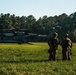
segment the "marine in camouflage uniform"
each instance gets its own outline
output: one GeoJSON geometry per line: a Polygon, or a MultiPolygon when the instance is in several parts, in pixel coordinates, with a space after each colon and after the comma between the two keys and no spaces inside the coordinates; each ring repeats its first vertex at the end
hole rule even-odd
{"type": "Polygon", "coordinates": [[[72,42],[70,38],[67,36],[70,34],[66,34],[62,42],[62,59],[65,60],[70,60],[70,56],[72,53],[71,49],[72,47],[72,42]]]}
{"type": "Polygon", "coordinates": [[[56,55],[58,47],[58,43],[59,43],[57,36],[58,38],[58,34],[55,32],[54,31],[53,37],[49,39],[48,44],[50,48],[49,51],[50,55],[49,56],[49,60],[56,60],[56,55]]]}

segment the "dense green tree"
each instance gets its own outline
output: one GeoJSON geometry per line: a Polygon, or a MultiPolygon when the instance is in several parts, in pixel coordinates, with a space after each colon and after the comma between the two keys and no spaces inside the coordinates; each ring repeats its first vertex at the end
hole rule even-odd
{"type": "Polygon", "coordinates": [[[26,29],[26,16],[22,16],[21,18],[20,16],[20,22],[21,26],[20,24],[20,29],[26,29]]]}
{"type": "Polygon", "coordinates": [[[33,24],[37,21],[36,20],[33,15],[29,15],[28,17],[27,15],[26,22],[26,28],[31,29],[33,24]]]}
{"type": "Polygon", "coordinates": [[[34,32],[38,34],[44,34],[44,27],[43,26],[41,16],[35,23],[35,25],[33,25],[32,30],[34,32]]]}
{"type": "Polygon", "coordinates": [[[0,29],[10,29],[12,24],[11,18],[9,13],[7,14],[1,14],[0,17],[0,29]]]}
{"type": "Polygon", "coordinates": [[[75,40],[76,42],[76,12],[72,13],[69,17],[70,17],[70,23],[68,24],[70,24],[69,28],[70,32],[70,36],[74,42],[75,40]]]}
{"type": "Polygon", "coordinates": [[[63,38],[63,37],[65,33],[69,33],[71,38],[75,43],[76,41],[76,12],[73,13],[69,15],[68,15],[64,13],[58,16],[57,15],[53,16],[46,17],[48,16],[46,15],[45,14],[42,18],[40,17],[37,21],[36,18],[32,15],[30,15],[26,17],[27,16],[20,16],[22,17],[18,16],[13,15],[15,14],[11,15],[9,13],[5,14],[1,13],[0,16],[0,30],[3,29],[28,29],[32,32],[34,33],[41,34],[50,35],[48,34],[52,35],[52,33],[56,31],[59,35],[59,38],[63,38]]]}

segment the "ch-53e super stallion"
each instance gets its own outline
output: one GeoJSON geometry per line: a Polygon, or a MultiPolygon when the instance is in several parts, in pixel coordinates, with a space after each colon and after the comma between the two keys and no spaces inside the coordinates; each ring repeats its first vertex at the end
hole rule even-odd
{"type": "Polygon", "coordinates": [[[30,33],[30,30],[26,29],[8,29],[10,30],[6,29],[2,29],[4,30],[0,30],[0,43],[18,43],[19,44],[26,43],[30,42],[34,40],[35,42],[35,37],[36,39],[38,35],[33,33],[30,33]]]}

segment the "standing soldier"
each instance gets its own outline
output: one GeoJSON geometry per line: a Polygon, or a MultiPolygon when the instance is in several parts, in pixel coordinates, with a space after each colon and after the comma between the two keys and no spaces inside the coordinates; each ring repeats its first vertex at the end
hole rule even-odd
{"type": "Polygon", "coordinates": [[[62,59],[65,60],[70,60],[70,55],[72,54],[71,50],[72,46],[72,42],[70,38],[69,37],[68,38],[69,34],[66,34],[62,42],[62,59]]]}
{"type": "Polygon", "coordinates": [[[55,32],[54,31],[53,37],[49,39],[48,44],[50,48],[49,51],[50,55],[49,56],[49,60],[56,60],[56,53],[58,48],[58,44],[59,42],[57,36],[58,38],[58,34],[55,32]]]}

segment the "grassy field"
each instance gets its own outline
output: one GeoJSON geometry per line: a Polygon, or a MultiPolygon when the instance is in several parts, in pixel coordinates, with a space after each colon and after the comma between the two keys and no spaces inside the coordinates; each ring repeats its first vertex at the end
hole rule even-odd
{"type": "Polygon", "coordinates": [[[73,53],[71,57],[71,61],[62,61],[62,54],[61,50],[62,52],[61,46],[58,47],[57,60],[58,61],[48,61],[49,54],[48,51],[49,48],[47,43],[29,43],[27,44],[20,44],[22,45],[16,44],[0,44],[0,75],[76,75],[76,49],[75,51],[76,47],[76,44],[73,45],[72,52],[73,53]]]}

